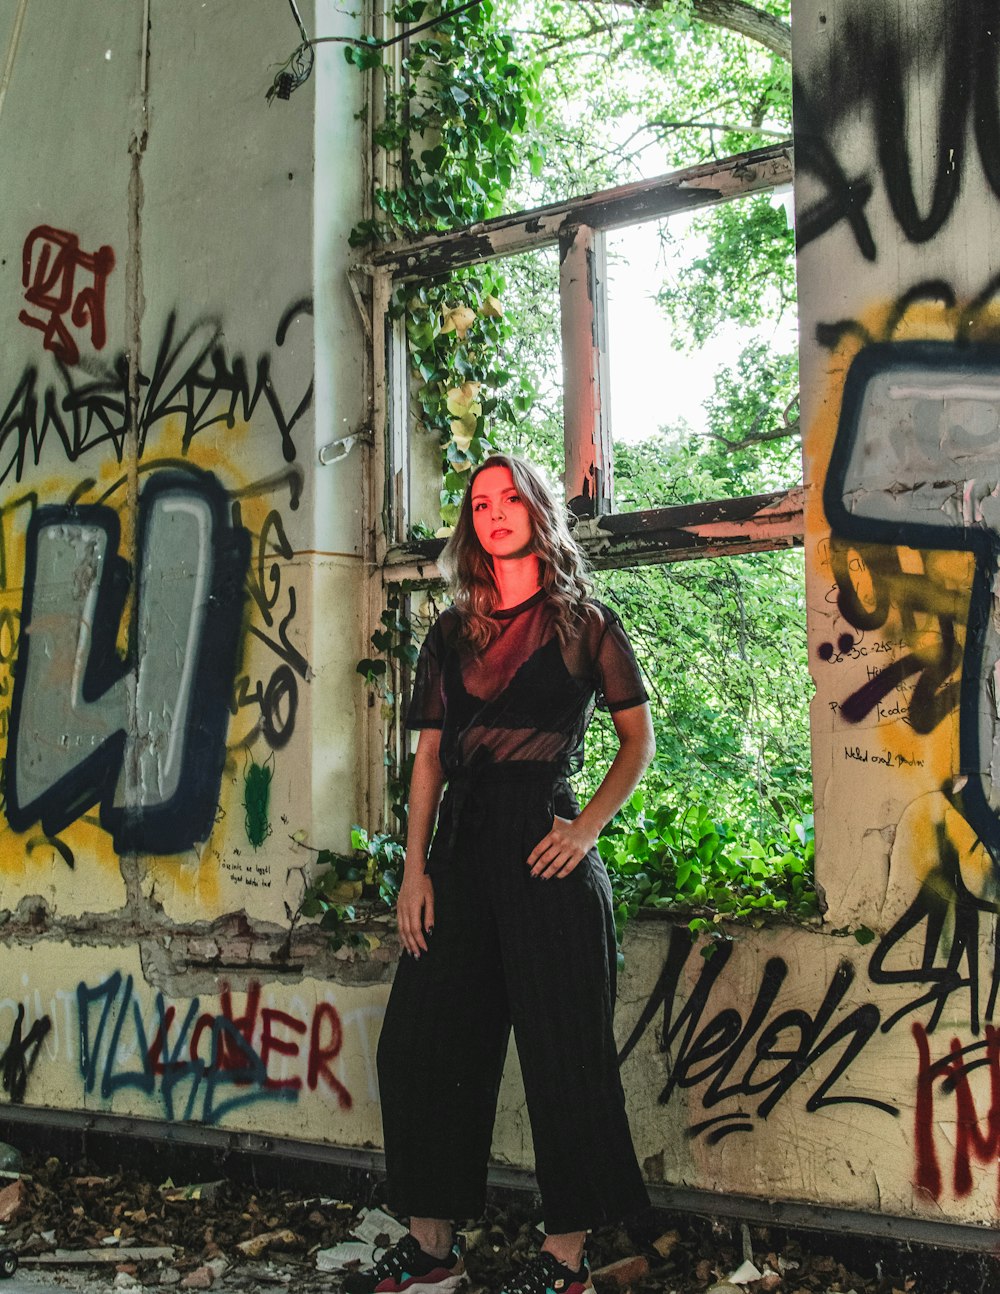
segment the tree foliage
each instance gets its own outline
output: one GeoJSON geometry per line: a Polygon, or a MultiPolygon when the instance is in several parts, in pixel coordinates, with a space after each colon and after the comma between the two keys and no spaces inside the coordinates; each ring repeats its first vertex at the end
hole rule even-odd
{"type": "MultiPolygon", "coordinates": [[[[672,326],[672,343],[677,349],[691,350],[705,343],[731,321],[747,327],[779,323],[795,302],[794,263],[794,234],[782,205],[774,205],[768,195],[758,195],[739,202],[728,203],[700,214],[689,225],[685,237],[703,242],[703,248],[675,275],[659,287],[657,301],[672,326]]],[[[672,246],[678,241],[667,221],[662,236],[672,246]]]]}
{"type": "MultiPolygon", "coordinates": [[[[581,0],[497,0],[497,18],[512,35],[519,58],[534,74],[540,101],[534,151],[542,160],[515,179],[511,195],[521,206],[564,198],[750,148],[790,135],[791,80],[788,59],[708,19],[713,0],[661,0],[655,3],[585,3],[581,0]]],[[[789,13],[787,2],[752,7],[780,25],[789,13]]]]}

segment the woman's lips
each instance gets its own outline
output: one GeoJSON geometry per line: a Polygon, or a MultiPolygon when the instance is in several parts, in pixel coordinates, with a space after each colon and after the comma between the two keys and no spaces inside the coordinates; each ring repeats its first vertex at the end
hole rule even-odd
{"type": "Polygon", "coordinates": [[[512,532],[508,529],[498,529],[491,532],[491,538],[496,539],[510,534],[512,532]]]}

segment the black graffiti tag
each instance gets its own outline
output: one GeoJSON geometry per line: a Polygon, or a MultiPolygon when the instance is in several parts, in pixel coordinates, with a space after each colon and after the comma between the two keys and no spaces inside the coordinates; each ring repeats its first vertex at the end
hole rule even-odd
{"type": "MultiPolygon", "coordinates": [[[[232,427],[238,418],[248,422],[262,403],[271,413],[286,462],[296,459],[293,431],[312,403],[312,379],[300,394],[290,396],[278,388],[270,354],[258,355],[251,371],[244,357],[227,353],[221,320],[205,318],[180,334],[174,313],[167,320],[151,372],[138,374],[141,397],[137,431],[141,456],[151,433],[168,418],[179,421],[182,452],[186,454],[195,438],[210,429],[232,427]]],[[[82,377],[79,371],[57,362],[60,386],[41,383],[36,367],[26,368],[0,415],[0,485],[10,477],[20,482],[29,462],[38,465],[45,445],[54,436],[71,464],[108,444],[121,463],[131,422],[129,394],[129,361],[122,352],[94,378],[82,377]]],[[[311,302],[305,297],[285,309],[275,331],[275,344],[280,352],[296,319],[311,314],[311,302]]]]}
{"type": "Polygon", "coordinates": [[[797,238],[800,249],[846,221],[863,258],[875,261],[878,249],[865,211],[875,191],[872,175],[866,169],[852,175],[837,156],[837,135],[846,111],[854,120],[865,106],[872,114],[877,162],[890,208],[903,235],[912,243],[927,243],[942,230],[956,206],[966,172],[973,139],[987,181],[995,195],[1000,197],[1000,92],[998,85],[1000,31],[995,6],[988,0],[965,0],[940,11],[948,16],[932,32],[925,29],[904,35],[896,25],[877,21],[879,6],[852,6],[844,18],[842,61],[837,68],[797,75],[794,88],[796,169],[815,177],[825,191],[823,196],[797,214],[797,238]],[[912,156],[908,121],[917,109],[915,95],[926,96],[930,84],[940,84],[936,129],[920,135],[933,154],[924,169],[933,176],[929,198],[922,210],[913,177],[918,168],[912,156]],[[937,61],[941,76],[929,75],[929,62],[937,61]],[[858,69],[871,69],[872,75],[859,75],[858,69]],[[844,66],[853,60],[853,74],[844,66]]]}
{"type": "Polygon", "coordinates": [[[827,1074],[815,1084],[805,1104],[810,1113],[834,1104],[862,1104],[898,1116],[898,1107],[885,1101],[832,1090],[880,1027],[879,1008],[869,1003],[857,1007],[834,1023],[833,1019],[855,981],[855,969],[843,960],[834,972],[823,999],[815,1012],[793,1007],[773,1012],[788,973],[787,963],[779,957],[770,958],[764,967],[756,997],[745,1013],[730,1005],[710,1014],[709,1001],[732,956],[732,945],[718,945],[714,956],[704,961],[687,1001],[674,1014],[683,971],[693,949],[688,931],[673,927],[664,968],[636,1024],[620,1051],[620,1061],[624,1061],[662,1009],[659,1050],[670,1056],[667,1081],[658,1098],[665,1105],[677,1088],[704,1087],[700,1100],[707,1111],[727,1101],[737,1105],[689,1128],[689,1136],[704,1134],[711,1145],[736,1132],[753,1131],[755,1117],[764,1119],[817,1062],[840,1047],[827,1074]]]}
{"type": "Polygon", "coordinates": [[[36,1061],[41,1044],[51,1029],[51,1019],[47,1016],[37,1019],[26,1035],[22,1037],[22,1030],[25,1017],[25,1007],[19,1004],[11,1038],[0,1059],[0,1080],[4,1091],[9,1094],[12,1103],[22,1103],[26,1093],[27,1081],[36,1061]]]}

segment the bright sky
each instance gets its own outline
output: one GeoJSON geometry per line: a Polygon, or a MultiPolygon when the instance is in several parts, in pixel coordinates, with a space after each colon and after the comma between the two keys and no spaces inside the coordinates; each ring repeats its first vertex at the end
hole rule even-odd
{"type": "MultiPolygon", "coordinates": [[[[683,353],[672,348],[669,324],[654,299],[661,283],[678,277],[703,248],[703,241],[683,237],[690,218],[676,215],[670,222],[677,241],[661,246],[655,221],[608,234],[608,288],[612,426],[614,438],[633,442],[653,433],[662,425],[686,421],[694,431],[704,426],[703,402],[712,394],[716,372],[730,365],[755,331],[735,324],[721,331],[696,353],[683,353]]],[[[774,340],[785,351],[794,345],[794,320],[774,340]]],[[[784,204],[790,215],[791,194],[774,196],[774,204],[784,204]]]]}

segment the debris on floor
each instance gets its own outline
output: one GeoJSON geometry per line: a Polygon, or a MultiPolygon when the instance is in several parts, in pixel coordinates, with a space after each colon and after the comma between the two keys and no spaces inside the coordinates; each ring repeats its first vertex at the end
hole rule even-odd
{"type": "Polygon", "coordinates": [[[293,1231],[287,1228],[282,1228],[277,1230],[262,1233],[235,1245],[236,1250],[245,1257],[253,1259],[259,1258],[266,1252],[273,1249],[295,1249],[299,1247],[301,1242],[300,1237],[293,1231]]]}
{"type": "Polygon", "coordinates": [[[380,1208],[362,1210],[355,1225],[351,1229],[351,1235],[357,1240],[366,1242],[377,1249],[383,1249],[401,1239],[407,1232],[407,1228],[396,1219],[380,1208]]]}
{"type": "Polygon", "coordinates": [[[376,1252],[374,1246],[357,1241],[346,1241],[331,1248],[318,1251],[315,1255],[317,1270],[333,1272],[359,1269],[367,1266],[375,1260],[376,1252]]]}
{"type": "Polygon", "coordinates": [[[50,1250],[27,1255],[25,1250],[21,1250],[21,1261],[28,1265],[45,1266],[73,1266],[114,1265],[119,1268],[126,1264],[171,1262],[175,1252],[171,1246],[139,1246],[111,1251],[106,1247],[74,1249],[56,1247],[50,1250]]]}
{"type": "MultiPolygon", "coordinates": [[[[238,1181],[153,1182],[133,1172],[97,1173],[90,1164],[64,1165],[58,1158],[38,1159],[25,1155],[23,1174],[0,1187],[0,1243],[15,1250],[25,1270],[35,1267],[56,1278],[59,1272],[90,1271],[102,1290],[166,1286],[279,1294],[293,1285],[297,1294],[337,1294],[339,1274],[365,1264],[405,1232],[398,1219],[371,1201],[302,1196],[293,1190],[263,1190],[238,1181]]],[[[665,1227],[648,1218],[629,1227],[607,1227],[588,1238],[588,1254],[597,1294],[900,1294],[939,1294],[914,1275],[920,1262],[909,1255],[910,1270],[866,1276],[794,1240],[778,1245],[764,1228],[665,1227]]],[[[472,1294],[496,1294],[505,1280],[536,1251],[542,1237],[537,1210],[527,1201],[490,1209],[460,1230],[472,1294]]]]}

